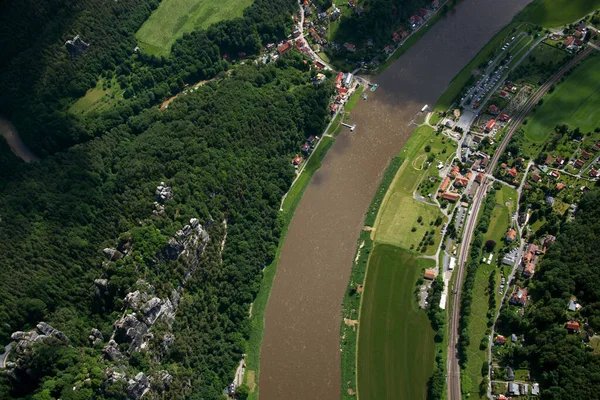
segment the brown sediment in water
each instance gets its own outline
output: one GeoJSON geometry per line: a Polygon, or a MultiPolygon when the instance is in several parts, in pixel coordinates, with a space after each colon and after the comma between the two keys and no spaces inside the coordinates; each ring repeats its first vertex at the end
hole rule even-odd
{"type": "Polygon", "coordinates": [[[0,136],[4,137],[13,153],[24,161],[27,162],[39,161],[39,159],[24,143],[21,139],[16,129],[12,123],[4,118],[0,117],[0,136]]]}
{"type": "Polygon", "coordinates": [[[411,123],[425,103],[432,106],[453,78],[476,54],[529,0],[468,0],[461,3],[454,14],[440,21],[422,38],[388,69],[371,80],[381,86],[364,101],[360,100],[352,114],[352,120],[357,126],[354,132],[342,131],[324,159],[322,166],[312,179],[298,206],[282,249],[276,276],[266,313],[259,382],[260,400],[301,399],[339,399],[341,395],[339,334],[341,321],[341,301],[348,281],[359,234],[363,227],[364,216],[389,160],[398,153],[414,129],[411,123]]]}

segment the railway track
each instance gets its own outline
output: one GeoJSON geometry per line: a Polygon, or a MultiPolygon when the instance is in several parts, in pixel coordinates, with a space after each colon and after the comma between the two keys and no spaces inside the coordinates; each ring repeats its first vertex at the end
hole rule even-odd
{"type": "MultiPolygon", "coordinates": [[[[478,189],[474,197],[472,211],[467,220],[460,250],[457,269],[456,290],[453,300],[452,314],[450,319],[447,370],[448,400],[462,400],[460,369],[458,359],[458,347],[460,311],[460,302],[464,273],[464,266],[468,258],[470,246],[477,220],[479,209],[487,191],[488,185],[484,181],[478,189]]],[[[563,75],[592,52],[600,41],[587,48],[564,66],[536,91],[509,123],[509,128],[488,166],[486,173],[493,173],[500,156],[504,151],[512,136],[527,116],[539,101],[563,75]]]]}

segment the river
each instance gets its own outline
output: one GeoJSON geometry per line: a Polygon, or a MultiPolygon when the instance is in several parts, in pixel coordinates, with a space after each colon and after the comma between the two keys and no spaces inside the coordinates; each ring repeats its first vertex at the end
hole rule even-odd
{"type": "Polygon", "coordinates": [[[262,346],[259,387],[261,400],[300,399],[339,399],[341,394],[339,340],[341,317],[341,303],[347,284],[359,234],[363,226],[364,216],[389,160],[400,151],[414,129],[410,122],[425,104],[433,105],[453,78],[504,25],[531,0],[465,0],[446,18],[440,21],[388,69],[371,80],[381,86],[375,93],[369,92],[368,101],[360,100],[352,114],[352,120],[357,126],[354,132],[344,131],[339,135],[305,192],[298,206],[282,249],[276,276],[265,317],[265,332],[262,346]]]}
{"type": "Polygon", "coordinates": [[[21,159],[26,162],[36,162],[40,160],[25,144],[21,139],[16,129],[12,123],[8,120],[0,117],[0,134],[7,142],[11,150],[15,155],[21,159]]]}

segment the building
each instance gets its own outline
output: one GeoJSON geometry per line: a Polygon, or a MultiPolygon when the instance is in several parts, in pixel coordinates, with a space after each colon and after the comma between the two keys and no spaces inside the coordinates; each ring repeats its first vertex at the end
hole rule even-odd
{"type": "Polygon", "coordinates": [[[506,379],[510,381],[514,380],[515,378],[514,371],[512,367],[508,366],[507,365],[506,372],[506,379]]]}
{"type": "Polygon", "coordinates": [[[542,179],[541,178],[540,174],[537,173],[532,176],[533,181],[537,183],[538,182],[542,179]]]}
{"type": "Polygon", "coordinates": [[[495,127],[496,121],[495,119],[491,119],[486,126],[484,130],[485,132],[489,132],[495,127]]]}
{"type": "Polygon", "coordinates": [[[514,334],[511,334],[511,341],[512,343],[516,343],[518,342],[518,338],[516,334],[512,333],[514,334]]]}
{"type": "Polygon", "coordinates": [[[436,275],[434,270],[428,269],[426,269],[424,274],[424,278],[430,280],[434,280],[436,275]]]}
{"type": "Polygon", "coordinates": [[[504,122],[509,122],[510,120],[510,116],[507,114],[504,113],[499,116],[499,119],[504,122]]]}
{"type": "Polygon", "coordinates": [[[504,336],[500,335],[497,335],[494,341],[495,344],[498,345],[504,345],[507,341],[507,340],[504,336]]]}
{"type": "Polygon", "coordinates": [[[277,47],[277,50],[280,55],[281,55],[285,54],[291,50],[293,46],[292,45],[291,41],[285,41],[277,47]]]}
{"type": "Polygon", "coordinates": [[[518,174],[518,173],[515,167],[511,168],[511,169],[507,171],[507,174],[513,177],[514,178],[516,178],[518,174]]]}
{"type": "Polygon", "coordinates": [[[556,189],[560,191],[560,190],[564,189],[566,185],[563,183],[559,183],[556,185],[556,189]]]}
{"type": "Polygon", "coordinates": [[[450,181],[451,181],[449,177],[445,177],[440,187],[440,191],[444,192],[445,191],[446,191],[449,185],[450,181]]]}
{"type": "Polygon", "coordinates": [[[589,176],[592,177],[597,177],[599,176],[599,172],[597,170],[593,169],[591,169],[589,173],[589,176]]]}
{"type": "Polygon", "coordinates": [[[569,36],[564,43],[565,46],[567,47],[572,45],[575,39],[575,37],[573,36],[569,36]]]}
{"type": "Polygon", "coordinates": [[[308,153],[310,150],[310,144],[307,142],[305,142],[301,147],[301,151],[305,153],[308,153]]]}
{"type": "Polygon", "coordinates": [[[591,156],[590,152],[584,151],[582,153],[582,158],[586,160],[589,160],[591,156]]]}
{"type": "Polygon", "coordinates": [[[521,306],[525,306],[527,302],[527,289],[525,288],[521,288],[517,286],[514,291],[511,297],[509,302],[514,305],[521,306]]]}
{"type": "Polygon", "coordinates": [[[302,157],[298,156],[296,156],[293,160],[293,162],[292,160],[293,165],[297,167],[298,166],[302,163],[303,159],[302,157]]]}
{"type": "Polygon", "coordinates": [[[465,177],[457,177],[455,180],[455,184],[454,182],[455,187],[466,187],[468,184],[469,180],[465,177]]]}
{"type": "Polygon", "coordinates": [[[348,52],[350,52],[354,53],[356,50],[356,46],[353,44],[349,43],[345,43],[344,46],[348,52]]]}
{"type": "Polygon", "coordinates": [[[577,333],[579,332],[580,324],[576,321],[568,321],[566,325],[566,329],[568,330],[568,333],[577,333]]]}
{"type": "Polygon", "coordinates": [[[346,88],[349,88],[351,85],[353,81],[353,77],[354,77],[352,73],[348,72],[345,76],[343,84],[346,88]]]}
{"type": "Polygon", "coordinates": [[[538,396],[539,394],[539,383],[533,383],[531,393],[532,396],[538,396]]]}
{"type": "MultiPolygon", "coordinates": [[[[520,392],[519,385],[520,384],[512,382],[508,384],[508,395],[513,396],[520,396],[520,392]]],[[[508,377],[508,372],[507,375],[508,377]]]]}
{"type": "Polygon", "coordinates": [[[559,171],[553,170],[552,170],[549,175],[554,178],[559,179],[561,175],[559,171]]]}
{"type": "Polygon", "coordinates": [[[581,169],[584,165],[585,164],[583,160],[579,159],[575,161],[574,166],[576,168],[581,169]]]}
{"type": "Polygon", "coordinates": [[[532,262],[528,262],[525,266],[523,273],[523,277],[528,278],[532,277],[534,273],[534,265],[532,262]]]}
{"type": "Polygon", "coordinates": [[[449,263],[448,270],[450,271],[454,270],[456,263],[456,258],[454,257],[450,257],[450,261],[449,263]]]}
{"type": "Polygon", "coordinates": [[[499,113],[499,109],[497,105],[493,104],[488,107],[488,112],[492,114],[497,114],[499,113]]]}
{"type": "Polygon", "coordinates": [[[475,178],[475,182],[479,183],[480,185],[483,182],[484,178],[484,173],[481,172],[477,174],[475,178]]]}
{"type": "Polygon", "coordinates": [[[447,200],[451,202],[456,202],[460,197],[459,193],[445,192],[442,197],[445,200],[447,200]]]}
{"type": "Polygon", "coordinates": [[[515,230],[511,228],[507,233],[506,238],[506,242],[512,243],[513,242],[516,240],[516,232],[515,230]]]}
{"type": "Polygon", "coordinates": [[[70,56],[78,56],[84,53],[88,49],[89,45],[81,39],[79,35],[77,35],[71,40],[67,40],[64,44],[70,56]]]}
{"type": "Polygon", "coordinates": [[[452,177],[456,177],[460,171],[460,167],[459,169],[458,165],[455,165],[451,171],[450,174],[452,177]]]}
{"type": "Polygon", "coordinates": [[[571,299],[569,303],[568,310],[569,311],[574,312],[580,309],[581,307],[581,306],[577,301],[576,299],[571,299]]]}
{"type": "Polygon", "coordinates": [[[437,9],[439,6],[439,0],[433,0],[431,6],[433,9],[437,9]]]}

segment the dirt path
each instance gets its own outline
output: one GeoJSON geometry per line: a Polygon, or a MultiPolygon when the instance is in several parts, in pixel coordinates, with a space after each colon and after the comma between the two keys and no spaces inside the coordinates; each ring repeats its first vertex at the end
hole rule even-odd
{"type": "Polygon", "coordinates": [[[27,162],[36,162],[40,160],[25,144],[21,139],[16,129],[9,120],[0,117],[0,135],[7,141],[10,148],[13,153],[24,161],[27,162]]]}
{"type": "Polygon", "coordinates": [[[352,123],[358,124],[354,132],[343,131],[337,138],[324,160],[321,168],[314,176],[298,206],[282,250],[277,273],[266,313],[259,386],[261,400],[298,399],[339,399],[341,394],[339,337],[341,320],[341,302],[348,280],[359,233],[363,228],[364,216],[389,160],[398,153],[414,129],[409,123],[426,103],[432,105],[458,72],[501,27],[508,23],[513,16],[529,0],[466,0],[459,5],[455,14],[441,21],[391,67],[373,80],[381,86],[376,92],[370,94],[367,101],[360,101],[352,112],[352,123]]]}

